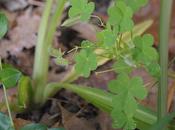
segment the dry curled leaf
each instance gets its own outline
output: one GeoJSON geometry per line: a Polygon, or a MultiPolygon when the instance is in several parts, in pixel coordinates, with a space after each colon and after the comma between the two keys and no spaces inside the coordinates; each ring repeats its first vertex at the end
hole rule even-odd
{"type": "Polygon", "coordinates": [[[28,11],[27,9],[24,13],[17,17],[16,22],[17,22],[16,26],[12,29],[11,28],[8,34],[9,40],[7,39],[3,39],[5,40],[0,41],[0,49],[1,47],[0,55],[2,58],[6,58],[8,53],[9,53],[12,55],[18,55],[18,53],[20,53],[23,48],[29,49],[33,47],[36,43],[37,38],[37,34],[40,18],[40,16],[34,12],[31,13],[30,8],[28,11]]]}

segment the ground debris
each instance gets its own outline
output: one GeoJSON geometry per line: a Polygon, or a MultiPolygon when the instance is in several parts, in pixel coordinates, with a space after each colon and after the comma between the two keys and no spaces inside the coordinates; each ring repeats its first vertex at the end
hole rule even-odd
{"type": "Polygon", "coordinates": [[[0,3],[4,5],[9,11],[14,11],[21,10],[28,6],[28,0],[0,0],[0,3]]]}

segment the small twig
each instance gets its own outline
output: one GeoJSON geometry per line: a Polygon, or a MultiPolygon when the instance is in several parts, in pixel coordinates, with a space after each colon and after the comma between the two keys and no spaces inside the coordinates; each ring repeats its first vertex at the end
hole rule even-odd
{"type": "Polygon", "coordinates": [[[105,73],[114,71],[114,69],[109,69],[107,70],[95,72],[96,76],[97,75],[105,73]]]}
{"type": "Polygon", "coordinates": [[[105,26],[102,20],[99,16],[93,15],[91,15],[91,17],[96,18],[100,21],[100,25],[98,26],[104,27],[105,27],[105,26]]]}

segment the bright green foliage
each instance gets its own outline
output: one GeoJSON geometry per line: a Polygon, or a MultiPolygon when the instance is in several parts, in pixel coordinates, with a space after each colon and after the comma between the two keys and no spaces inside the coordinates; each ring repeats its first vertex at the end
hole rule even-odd
{"type": "Polygon", "coordinates": [[[3,13],[0,12],[0,39],[5,35],[8,29],[8,21],[6,17],[3,13]]]}
{"type": "Polygon", "coordinates": [[[134,52],[134,57],[138,63],[143,64],[149,64],[149,63],[154,61],[158,61],[158,54],[156,50],[152,47],[153,45],[153,40],[151,35],[145,35],[142,37],[137,37],[134,39],[135,49],[133,50],[134,52]]]}
{"type": "Polygon", "coordinates": [[[133,68],[126,63],[125,62],[124,60],[118,60],[113,66],[114,70],[115,68],[116,73],[131,73],[132,69],[133,68]]]}
{"type": "Polygon", "coordinates": [[[0,81],[7,89],[12,87],[16,87],[15,86],[21,75],[21,72],[13,68],[5,68],[1,70],[0,71],[0,81]]]}
{"type": "Polygon", "coordinates": [[[91,15],[95,8],[95,4],[93,2],[89,2],[88,4],[88,0],[70,0],[72,6],[69,11],[69,17],[72,18],[79,16],[80,18],[80,20],[84,21],[88,21],[90,19],[91,15]]]}
{"type": "Polygon", "coordinates": [[[114,33],[111,29],[106,29],[97,34],[98,39],[101,44],[106,48],[110,48],[112,45],[113,47],[116,41],[116,37],[114,33]]]}
{"type": "Polygon", "coordinates": [[[159,66],[158,62],[155,62],[151,63],[149,65],[145,66],[149,73],[153,76],[157,78],[161,77],[160,76],[160,64],[159,66]]]}
{"type": "MultiPolygon", "coordinates": [[[[129,78],[129,76],[133,69],[141,67],[146,69],[153,76],[158,77],[160,72],[160,67],[158,63],[158,59],[159,59],[157,51],[152,47],[154,39],[151,35],[145,35],[141,37],[131,37],[131,41],[126,43],[123,40],[123,33],[128,32],[132,32],[133,27],[134,23],[132,19],[133,13],[146,4],[148,0],[117,0],[108,10],[109,18],[105,27],[101,32],[97,33],[97,42],[93,43],[88,41],[83,41],[81,45],[81,51],[75,57],[75,67],[76,73],[80,74],[81,76],[88,77],[91,71],[95,70],[97,67],[97,57],[103,57],[115,60],[115,64],[112,66],[115,72],[119,74],[117,80],[111,81],[109,85],[110,92],[114,94],[113,98],[113,109],[111,113],[111,117],[113,118],[113,126],[117,128],[122,128],[125,130],[131,130],[137,127],[133,118],[137,107],[137,100],[141,100],[145,98],[147,94],[147,92],[144,86],[141,78],[137,77],[129,78]],[[94,52],[95,49],[102,49],[103,53],[99,54],[94,52]]],[[[86,16],[82,14],[87,10],[85,9],[81,10],[81,6],[85,8],[87,5],[87,0],[81,1],[72,0],[72,7],[70,10],[69,14],[71,18],[75,18],[78,16],[86,16]]],[[[88,16],[86,20],[88,20],[90,16],[91,11],[88,16]]],[[[83,22],[85,19],[80,18],[83,22]]]]}
{"type": "Polygon", "coordinates": [[[116,3],[113,7],[109,8],[108,12],[109,16],[109,22],[112,26],[113,25],[115,32],[122,32],[129,31],[133,28],[134,24],[132,20],[133,12],[131,8],[127,6],[124,2],[120,1],[118,3],[117,1],[117,5],[116,3]]]}
{"type": "Polygon", "coordinates": [[[75,69],[77,72],[78,73],[83,76],[86,77],[88,77],[89,76],[91,71],[96,69],[97,67],[97,62],[96,55],[92,52],[89,53],[89,52],[85,50],[81,50],[80,53],[77,54],[75,58],[76,63],[75,68],[75,69]]]}
{"type": "Polygon", "coordinates": [[[146,97],[147,93],[147,92],[143,84],[143,82],[141,78],[139,77],[129,78],[128,75],[124,74],[120,74],[117,79],[118,80],[114,80],[109,83],[109,88],[112,94],[113,93],[117,95],[113,96],[113,103],[114,108],[111,113],[111,115],[114,121],[114,126],[117,128],[124,128],[124,130],[131,130],[135,128],[136,126],[133,117],[137,108],[137,104],[136,99],[143,99],[146,97]]]}
{"type": "Polygon", "coordinates": [[[138,11],[138,8],[139,10],[141,6],[142,7],[146,5],[148,1],[149,0],[122,0],[120,1],[125,1],[125,3],[131,7],[134,12],[137,11],[138,11]]]}
{"type": "Polygon", "coordinates": [[[55,48],[50,48],[49,52],[51,56],[56,58],[55,61],[57,65],[61,65],[66,66],[68,65],[68,61],[65,59],[63,57],[64,54],[60,51],[62,50],[53,49],[55,48]]]}
{"type": "Polygon", "coordinates": [[[0,130],[16,130],[12,127],[9,117],[4,114],[0,112],[0,130]]]}
{"type": "Polygon", "coordinates": [[[155,48],[151,47],[153,46],[153,38],[152,36],[147,34],[142,37],[136,37],[134,40],[135,48],[133,50],[133,59],[135,59],[137,63],[137,64],[141,65],[145,65],[144,66],[152,76],[159,77],[160,75],[160,64],[159,66],[158,61],[159,57],[157,52],[155,48]]]}
{"type": "Polygon", "coordinates": [[[83,41],[81,44],[81,48],[83,49],[88,53],[89,53],[93,52],[95,48],[94,43],[93,43],[89,41],[83,41]]]}

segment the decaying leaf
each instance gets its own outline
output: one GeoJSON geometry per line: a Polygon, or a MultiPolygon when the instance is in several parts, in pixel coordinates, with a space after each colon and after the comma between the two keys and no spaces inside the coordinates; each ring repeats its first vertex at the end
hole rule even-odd
{"type": "Polygon", "coordinates": [[[24,9],[28,4],[28,0],[0,0],[0,4],[1,2],[8,10],[12,11],[21,10],[19,9],[24,9]]]}
{"type": "Polygon", "coordinates": [[[17,25],[9,32],[8,36],[10,40],[6,40],[6,39],[1,41],[0,44],[1,52],[0,50],[0,55],[2,58],[6,58],[8,53],[10,53],[12,55],[16,55],[21,52],[23,48],[29,49],[33,47],[36,44],[38,27],[39,25],[40,17],[39,15],[35,13],[31,13],[30,10],[27,10],[16,19],[17,25]]]}

